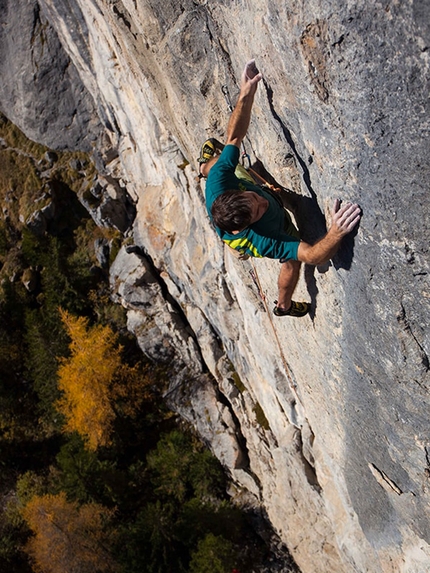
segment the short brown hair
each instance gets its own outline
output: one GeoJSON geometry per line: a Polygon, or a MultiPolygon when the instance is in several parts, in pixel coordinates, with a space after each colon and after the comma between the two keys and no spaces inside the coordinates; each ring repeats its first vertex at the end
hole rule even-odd
{"type": "Polygon", "coordinates": [[[211,209],[212,218],[215,226],[226,232],[240,231],[245,228],[251,223],[252,215],[252,210],[249,199],[242,191],[236,190],[229,190],[217,197],[213,203],[211,209]]]}

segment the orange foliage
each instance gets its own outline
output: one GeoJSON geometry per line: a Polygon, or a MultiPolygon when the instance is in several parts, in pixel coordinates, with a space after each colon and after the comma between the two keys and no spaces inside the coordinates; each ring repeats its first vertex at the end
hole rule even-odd
{"type": "Polygon", "coordinates": [[[89,448],[93,450],[110,443],[110,437],[115,416],[114,401],[121,400],[116,406],[126,416],[134,416],[143,403],[151,398],[148,388],[151,383],[150,375],[142,368],[125,365],[121,359],[122,347],[117,344],[117,336],[109,326],[96,325],[90,328],[87,318],[71,316],[67,311],[60,310],[62,320],[71,339],[70,347],[71,357],[62,360],[58,371],[59,387],[63,394],[62,398],[56,402],[56,408],[66,416],[65,430],[71,432],[76,431],[86,439],[89,448]]]}
{"type": "Polygon", "coordinates": [[[112,425],[115,415],[112,405],[113,395],[112,388],[114,377],[121,367],[121,348],[117,343],[117,337],[109,327],[99,325],[89,328],[87,319],[80,317],[74,317],[65,311],[61,311],[61,315],[71,340],[70,346],[71,356],[62,360],[58,371],[59,381],[59,387],[63,392],[63,397],[55,404],[61,412],[65,415],[67,422],[65,429],[71,432],[76,431],[86,438],[91,449],[95,449],[99,446],[108,444],[112,425]]]}
{"type": "Polygon", "coordinates": [[[96,503],[87,504],[80,507],[75,503],[68,502],[63,491],[58,495],[34,496],[23,510],[23,516],[34,535],[27,544],[26,550],[34,562],[34,568],[37,573],[106,573],[114,572],[117,568],[106,547],[110,542],[109,536],[105,531],[105,526],[113,512],[96,503]]]}

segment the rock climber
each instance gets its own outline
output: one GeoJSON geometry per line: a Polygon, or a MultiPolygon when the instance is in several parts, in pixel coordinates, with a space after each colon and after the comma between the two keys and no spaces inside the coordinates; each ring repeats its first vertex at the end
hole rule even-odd
{"type": "Polygon", "coordinates": [[[337,198],[331,213],[332,221],[328,232],[313,245],[300,240],[299,232],[294,226],[288,213],[273,192],[257,185],[244,169],[239,165],[240,147],[249,126],[254,96],[262,76],[256,67],[255,60],[251,60],[246,65],[242,74],[240,92],[237,103],[228,122],[226,143],[220,155],[216,155],[216,140],[210,139],[203,144],[199,162],[200,176],[207,177],[205,189],[206,208],[218,234],[225,243],[245,256],[262,257],[280,259],[281,267],[278,282],[278,299],[273,310],[276,316],[303,317],[310,311],[310,303],[298,302],[291,300],[299,278],[301,263],[320,265],[331,259],[338,249],[344,236],[351,232],[359,222],[361,215],[361,209],[357,204],[347,203],[342,206],[337,198]]]}

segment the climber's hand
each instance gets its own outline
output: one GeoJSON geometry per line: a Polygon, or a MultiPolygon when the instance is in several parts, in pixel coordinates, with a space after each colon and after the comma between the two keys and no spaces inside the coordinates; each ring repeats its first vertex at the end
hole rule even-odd
{"type": "Polygon", "coordinates": [[[242,87],[251,87],[255,91],[258,82],[262,79],[262,75],[259,71],[255,63],[255,59],[251,59],[253,60],[248,61],[244,69],[242,76],[242,87]]]}
{"type": "Polygon", "coordinates": [[[336,199],[332,211],[332,226],[331,231],[341,236],[343,236],[351,232],[358,223],[361,217],[361,208],[356,204],[347,203],[342,207],[339,199],[336,199]]]}

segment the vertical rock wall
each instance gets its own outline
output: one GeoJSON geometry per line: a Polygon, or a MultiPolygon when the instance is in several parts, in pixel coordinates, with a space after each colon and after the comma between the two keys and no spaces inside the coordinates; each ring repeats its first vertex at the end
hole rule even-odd
{"type": "Polygon", "coordinates": [[[58,35],[108,133],[110,144],[120,158],[106,164],[107,171],[120,177],[137,204],[133,248],[122,250],[112,270],[112,288],[129,311],[129,324],[146,353],[169,360],[175,374],[168,399],[183,416],[192,421],[236,479],[264,509],[304,572],[422,573],[430,568],[429,312],[428,253],[429,7],[421,1],[375,3],[328,1],[225,1],[40,0],[41,13],[58,35]],[[259,297],[249,271],[256,272],[269,302],[276,296],[277,261],[240,262],[224,252],[205,216],[202,188],[195,180],[195,159],[206,135],[223,139],[229,115],[220,86],[227,84],[234,100],[243,63],[254,56],[265,77],[257,93],[246,149],[283,184],[297,192],[297,219],[305,239],[312,240],[323,233],[334,197],[359,201],[364,211],[360,227],[328,266],[304,268],[297,295],[313,302],[312,315],[302,320],[272,319],[259,297]]]}
{"type": "Polygon", "coordinates": [[[69,57],[62,47],[55,29],[49,25],[36,0],[22,0],[15,2],[0,0],[0,78],[0,109],[32,139],[57,149],[69,148],[90,151],[102,130],[94,100],[86,89],[69,57]]]}

